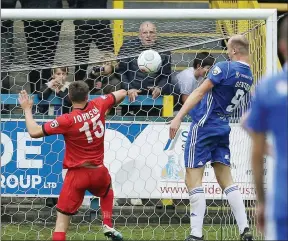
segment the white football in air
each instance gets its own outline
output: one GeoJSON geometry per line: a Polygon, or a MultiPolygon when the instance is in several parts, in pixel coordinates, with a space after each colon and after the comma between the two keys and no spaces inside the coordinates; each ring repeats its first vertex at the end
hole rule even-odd
{"type": "Polygon", "coordinates": [[[137,61],[139,69],[143,72],[146,73],[153,73],[157,72],[160,68],[162,64],[162,60],[160,54],[157,52],[151,49],[150,50],[146,50],[142,52],[139,56],[137,61]]]}

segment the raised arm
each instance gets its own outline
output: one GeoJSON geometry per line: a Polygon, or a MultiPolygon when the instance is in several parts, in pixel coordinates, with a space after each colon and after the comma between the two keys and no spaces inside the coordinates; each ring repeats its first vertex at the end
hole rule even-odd
{"type": "Polygon", "coordinates": [[[29,135],[33,138],[38,138],[49,135],[58,134],[63,134],[67,133],[68,130],[72,124],[70,123],[72,123],[65,114],[58,117],[54,120],[46,123],[42,125],[38,125],[34,119],[33,116],[32,112],[33,100],[33,96],[30,97],[25,90],[24,90],[19,93],[19,97],[18,100],[23,110],[24,110],[26,125],[29,135]]]}
{"type": "Polygon", "coordinates": [[[44,134],[41,126],[37,124],[33,117],[32,111],[33,101],[33,95],[32,97],[28,96],[27,92],[24,90],[23,90],[19,93],[19,97],[18,99],[21,106],[24,112],[25,117],[26,125],[29,135],[33,138],[39,138],[44,136],[44,134]]]}
{"type": "Polygon", "coordinates": [[[214,84],[208,79],[206,79],[201,85],[190,94],[179,112],[177,114],[175,118],[178,118],[182,120],[188,113],[191,109],[195,107],[202,99],[206,93],[210,91],[214,86],[214,84]]]}
{"type": "Polygon", "coordinates": [[[115,99],[115,105],[117,105],[121,103],[125,98],[127,95],[127,91],[124,89],[120,89],[122,90],[119,90],[111,93],[114,95],[115,99]]]}
{"type": "Polygon", "coordinates": [[[106,95],[90,100],[97,106],[102,106],[102,108],[101,108],[104,114],[107,115],[111,109],[115,106],[116,106],[124,100],[127,95],[127,91],[123,89],[116,91],[106,95]]]}
{"type": "Polygon", "coordinates": [[[206,93],[210,91],[213,87],[214,85],[210,79],[206,79],[200,86],[191,93],[180,110],[175,117],[171,122],[169,135],[170,139],[174,138],[179,128],[183,118],[187,115],[189,111],[197,105],[202,99],[206,93]]]}

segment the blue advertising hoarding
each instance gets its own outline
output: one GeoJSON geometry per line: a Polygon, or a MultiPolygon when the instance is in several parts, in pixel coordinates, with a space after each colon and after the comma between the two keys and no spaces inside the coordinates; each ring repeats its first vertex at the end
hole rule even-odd
{"type": "MultiPolygon", "coordinates": [[[[59,195],[63,183],[62,162],[64,155],[65,146],[62,135],[47,136],[47,137],[35,139],[31,139],[27,132],[24,120],[14,121],[2,120],[1,125],[1,196],[8,196],[19,195],[28,196],[55,196],[59,195]]],[[[106,123],[106,129],[111,129],[121,133],[132,143],[135,139],[143,130],[148,125],[144,124],[134,124],[110,123],[106,123]]]]}
{"type": "MultiPolygon", "coordinates": [[[[173,141],[169,140],[169,126],[163,122],[146,122],[110,121],[106,123],[105,146],[105,166],[109,169],[116,198],[167,198],[184,199],[188,198],[188,191],[185,185],[184,177],[185,170],[183,158],[183,150],[185,146],[189,129],[189,123],[183,123],[173,141]]],[[[1,196],[58,196],[62,187],[64,175],[62,171],[62,163],[65,146],[62,135],[49,136],[37,139],[31,139],[25,128],[25,122],[21,120],[2,120],[1,125],[1,196]]],[[[250,200],[255,200],[255,190],[252,179],[250,161],[250,146],[249,138],[240,125],[232,125],[230,134],[231,164],[231,169],[234,180],[245,199],[250,200]]],[[[212,199],[223,199],[222,192],[216,180],[212,166],[207,163],[203,179],[203,186],[206,197],[212,199]]]]}

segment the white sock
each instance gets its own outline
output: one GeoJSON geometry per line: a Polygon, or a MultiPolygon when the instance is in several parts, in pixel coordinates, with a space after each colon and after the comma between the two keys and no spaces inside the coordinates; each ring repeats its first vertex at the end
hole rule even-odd
{"type": "Polygon", "coordinates": [[[248,227],[249,227],[246,212],[245,207],[242,196],[239,190],[237,185],[234,184],[224,189],[224,191],[227,197],[229,203],[231,207],[232,211],[234,215],[239,228],[240,233],[242,234],[245,228],[248,227]]]}
{"type": "Polygon", "coordinates": [[[190,209],[190,217],[191,235],[201,238],[202,236],[203,223],[205,212],[206,206],[206,202],[203,187],[198,187],[189,191],[190,209]]]}

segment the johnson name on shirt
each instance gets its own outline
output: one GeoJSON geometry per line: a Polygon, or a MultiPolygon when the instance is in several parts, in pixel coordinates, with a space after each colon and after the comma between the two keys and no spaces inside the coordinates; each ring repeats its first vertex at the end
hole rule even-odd
{"type": "Polygon", "coordinates": [[[99,113],[99,111],[95,106],[93,109],[88,111],[88,112],[83,113],[73,117],[74,119],[74,123],[76,124],[77,122],[81,123],[79,122],[83,122],[87,120],[91,119],[99,113]]]}

